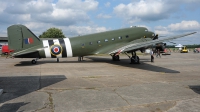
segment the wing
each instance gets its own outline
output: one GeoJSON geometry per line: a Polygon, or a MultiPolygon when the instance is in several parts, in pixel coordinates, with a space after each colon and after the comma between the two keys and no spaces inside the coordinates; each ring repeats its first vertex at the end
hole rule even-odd
{"type": "Polygon", "coordinates": [[[179,38],[190,35],[194,34],[197,32],[194,32],[190,33],[179,35],[174,36],[165,38],[158,39],[144,42],[134,43],[136,42],[131,42],[129,43],[125,46],[124,46],[112,51],[113,52],[109,52],[109,54],[112,54],[122,52],[126,52],[136,50],[140,48],[141,48],[152,45],[157,43],[161,43],[162,42],[171,40],[179,38]]]}

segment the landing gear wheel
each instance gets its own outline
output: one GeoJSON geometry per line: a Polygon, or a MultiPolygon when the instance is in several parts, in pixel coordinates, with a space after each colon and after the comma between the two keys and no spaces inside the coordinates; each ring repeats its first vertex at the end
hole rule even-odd
{"type": "Polygon", "coordinates": [[[140,60],[138,56],[132,56],[131,59],[131,64],[140,64],[140,60]]]}
{"type": "Polygon", "coordinates": [[[120,59],[119,55],[115,55],[117,56],[113,55],[112,58],[113,61],[120,61],[120,59]]]}
{"type": "Polygon", "coordinates": [[[31,62],[32,64],[36,64],[38,62],[36,60],[32,60],[31,62]]]}
{"type": "Polygon", "coordinates": [[[140,60],[138,56],[135,58],[137,58],[135,62],[136,64],[140,64],[140,60]]]}

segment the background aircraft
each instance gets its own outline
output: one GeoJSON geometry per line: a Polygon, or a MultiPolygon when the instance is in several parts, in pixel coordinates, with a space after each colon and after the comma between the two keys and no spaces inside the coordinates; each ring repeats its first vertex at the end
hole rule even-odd
{"type": "MultiPolygon", "coordinates": [[[[196,32],[165,38],[158,39],[158,35],[155,35],[154,32],[148,31],[148,29],[144,27],[134,27],[116,30],[87,35],[70,38],[57,39],[47,40],[42,40],[30,31],[26,26],[22,25],[13,25],[8,28],[8,41],[9,49],[12,50],[11,56],[17,58],[35,58],[31,61],[34,65],[37,61],[37,59],[44,58],[57,58],[57,62],[59,58],[78,57],[78,60],[81,61],[82,57],[87,55],[100,54],[111,54],[113,61],[119,61],[119,54],[123,52],[128,55],[127,53],[131,53],[132,56],[129,56],[131,63],[139,63],[139,58],[136,54],[137,50],[145,51],[145,49],[151,45],[178,38],[193,34],[196,32]]],[[[160,50],[164,48],[165,44],[164,43],[160,46],[160,50]]]]}

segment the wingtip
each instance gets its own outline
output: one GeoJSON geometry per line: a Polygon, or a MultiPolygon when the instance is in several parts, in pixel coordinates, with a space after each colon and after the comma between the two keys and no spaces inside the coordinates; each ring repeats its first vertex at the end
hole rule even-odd
{"type": "Polygon", "coordinates": [[[196,33],[198,32],[192,32],[187,35],[191,35],[196,33]]]}
{"type": "Polygon", "coordinates": [[[198,32],[196,32],[191,33],[194,34],[198,32]]]}

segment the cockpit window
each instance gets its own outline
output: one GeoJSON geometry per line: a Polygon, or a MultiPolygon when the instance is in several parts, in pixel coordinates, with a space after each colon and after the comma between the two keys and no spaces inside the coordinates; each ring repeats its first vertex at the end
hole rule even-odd
{"type": "Polygon", "coordinates": [[[148,32],[147,28],[145,31],[148,32]]]}

